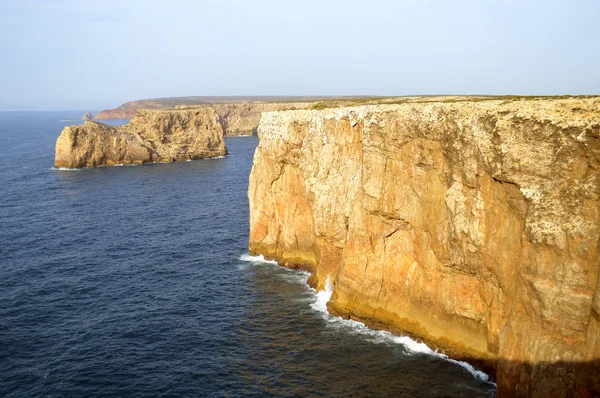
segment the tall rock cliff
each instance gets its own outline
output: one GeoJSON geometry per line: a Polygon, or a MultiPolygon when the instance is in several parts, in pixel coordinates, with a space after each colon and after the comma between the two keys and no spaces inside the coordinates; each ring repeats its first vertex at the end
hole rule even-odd
{"type": "MultiPolygon", "coordinates": [[[[308,102],[260,103],[244,102],[242,103],[216,104],[212,105],[205,104],[197,105],[177,105],[173,109],[182,110],[200,109],[208,107],[212,107],[217,111],[225,136],[248,136],[253,135],[258,126],[262,112],[292,109],[303,109],[312,106],[313,102],[308,102]]],[[[105,110],[95,115],[94,120],[122,119],[133,118],[139,110],[131,107],[124,109],[105,110]]],[[[127,103],[131,106],[152,106],[156,108],[160,108],[161,104],[139,102],[127,103]]],[[[165,103],[163,110],[167,110],[170,103],[165,103]]]]}
{"type": "MultiPolygon", "coordinates": [[[[295,103],[304,105],[295,107],[299,108],[303,108],[317,101],[330,101],[336,99],[335,97],[326,97],[320,96],[316,97],[302,96],[192,96],[190,97],[181,97],[159,98],[131,101],[125,103],[114,109],[108,109],[100,112],[93,118],[96,120],[119,119],[129,119],[135,116],[137,110],[161,110],[174,109],[180,106],[215,105],[238,105],[242,108],[251,108],[254,104],[259,108],[263,105],[267,105],[271,106],[271,111],[283,109],[289,109],[289,105],[295,103]],[[277,108],[277,104],[283,105],[277,108]]],[[[366,97],[341,97],[336,100],[347,101],[363,101],[366,97]]],[[[258,125],[258,117],[255,124],[258,125]]],[[[266,108],[261,111],[267,111],[266,108]]]]}
{"type": "MultiPolygon", "coordinates": [[[[293,102],[279,103],[253,103],[243,102],[245,103],[225,104],[215,104],[209,106],[214,107],[219,116],[225,136],[252,136],[258,127],[262,112],[297,109],[302,109],[310,107],[314,104],[310,102],[291,103],[293,102]]],[[[209,105],[179,105],[175,109],[201,109],[209,105]]]]}
{"type": "Polygon", "coordinates": [[[167,162],[214,157],[226,155],[227,151],[223,137],[223,131],[219,121],[219,116],[213,108],[207,107],[199,109],[160,111],[139,111],[136,117],[124,126],[111,126],[96,122],[88,121],[82,125],[65,127],[56,142],[55,168],[77,168],[119,164],[139,164],[151,162],[167,162]]]}
{"type": "Polygon", "coordinates": [[[412,334],[454,354],[492,363],[496,369],[499,396],[588,396],[600,393],[600,281],[599,277],[600,213],[600,98],[576,98],[568,99],[432,100],[392,105],[374,105],[318,110],[298,110],[264,113],[258,130],[260,143],[256,151],[249,186],[251,252],[278,260],[281,265],[305,267],[314,273],[309,281],[321,289],[329,274],[335,283],[330,311],[394,331],[412,334]]]}
{"type": "Polygon", "coordinates": [[[253,135],[258,127],[262,112],[295,109],[303,109],[313,105],[309,102],[304,102],[300,103],[249,103],[227,104],[218,104],[214,106],[221,118],[224,131],[226,136],[240,136],[253,135]]]}

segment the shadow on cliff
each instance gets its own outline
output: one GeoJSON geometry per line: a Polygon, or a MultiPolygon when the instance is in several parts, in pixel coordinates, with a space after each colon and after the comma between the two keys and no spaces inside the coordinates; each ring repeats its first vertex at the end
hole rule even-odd
{"type": "Polygon", "coordinates": [[[497,397],[501,398],[506,397],[579,397],[583,398],[594,397],[600,397],[600,360],[585,362],[571,362],[539,363],[533,364],[503,360],[499,360],[496,364],[497,397]]]}

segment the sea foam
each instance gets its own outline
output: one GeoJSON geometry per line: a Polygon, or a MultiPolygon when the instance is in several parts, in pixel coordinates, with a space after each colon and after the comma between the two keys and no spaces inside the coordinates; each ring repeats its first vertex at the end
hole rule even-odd
{"type": "Polygon", "coordinates": [[[238,258],[242,261],[250,262],[255,263],[264,263],[277,265],[277,261],[273,260],[268,260],[262,255],[255,256],[248,254],[243,254],[238,258]]]}
{"type": "MultiPolygon", "coordinates": [[[[312,288],[308,288],[314,293],[314,297],[310,306],[326,320],[330,326],[342,329],[352,334],[358,334],[364,337],[369,341],[378,344],[398,344],[404,347],[408,354],[420,355],[418,354],[430,355],[460,366],[478,380],[495,385],[496,384],[489,381],[489,375],[482,371],[476,369],[470,364],[466,362],[453,359],[444,354],[432,349],[426,344],[415,340],[407,336],[398,336],[386,331],[371,329],[361,322],[332,315],[327,311],[327,304],[331,298],[334,289],[334,285],[330,275],[328,274],[323,290],[317,291],[312,288]]],[[[261,263],[276,264],[278,262],[271,260],[266,260],[263,255],[254,256],[247,254],[242,254],[239,259],[257,264],[261,263]]],[[[307,278],[300,279],[305,283],[307,278]]],[[[310,274],[303,272],[306,277],[310,274]]]]}
{"type": "Polygon", "coordinates": [[[56,168],[57,167],[53,167],[49,169],[55,171],[79,171],[83,170],[79,168],[66,168],[62,167],[56,168]]]}
{"type": "Polygon", "coordinates": [[[327,310],[327,305],[333,293],[334,286],[329,273],[328,273],[324,288],[324,289],[316,292],[316,301],[310,306],[315,310],[322,313],[329,314],[327,310]]]}
{"type": "Polygon", "coordinates": [[[363,334],[370,341],[381,344],[400,344],[406,348],[410,353],[417,354],[427,354],[447,361],[453,363],[462,367],[480,381],[489,382],[489,376],[485,373],[476,369],[467,362],[455,360],[442,353],[433,350],[425,343],[416,341],[407,336],[397,336],[387,331],[369,329],[364,323],[352,320],[347,320],[336,316],[332,316],[327,310],[327,304],[333,293],[334,286],[329,273],[323,290],[316,292],[316,300],[310,307],[325,315],[324,318],[328,322],[339,325],[351,332],[363,334]]]}

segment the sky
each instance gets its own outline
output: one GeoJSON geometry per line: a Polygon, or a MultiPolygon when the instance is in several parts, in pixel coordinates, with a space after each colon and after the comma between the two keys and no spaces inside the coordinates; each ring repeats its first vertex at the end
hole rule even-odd
{"type": "Polygon", "coordinates": [[[0,110],[98,110],[115,107],[127,101],[149,98],[204,95],[381,95],[386,96],[452,94],[527,95],[600,94],[600,0],[413,0],[118,0],[0,0],[0,110]]]}

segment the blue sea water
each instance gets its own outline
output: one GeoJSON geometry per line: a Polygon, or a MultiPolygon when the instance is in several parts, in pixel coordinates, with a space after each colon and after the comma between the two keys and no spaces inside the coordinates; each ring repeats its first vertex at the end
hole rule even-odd
{"type": "Polygon", "coordinates": [[[257,138],[228,138],[229,157],[178,163],[65,171],[52,169],[55,139],[65,125],[78,124],[82,112],[0,112],[0,357],[0,397],[145,397],[149,396],[238,397],[320,396],[327,397],[485,397],[493,395],[496,388],[463,363],[452,361],[407,338],[369,330],[362,325],[332,317],[323,311],[323,297],[305,285],[307,275],[247,256],[248,222],[247,182],[257,138]]]}

